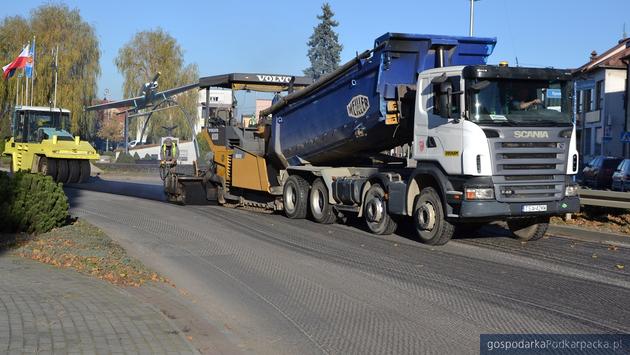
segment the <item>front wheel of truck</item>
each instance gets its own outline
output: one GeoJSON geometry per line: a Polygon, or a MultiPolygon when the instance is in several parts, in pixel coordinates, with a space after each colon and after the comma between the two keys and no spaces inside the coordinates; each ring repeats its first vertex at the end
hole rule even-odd
{"type": "Polygon", "coordinates": [[[534,241],[542,238],[545,234],[548,228],[550,217],[546,216],[547,217],[539,217],[521,218],[511,219],[507,221],[508,228],[516,238],[525,241],[534,241]]]}
{"type": "Polygon", "coordinates": [[[422,190],[420,194],[416,199],[414,205],[414,212],[413,217],[416,233],[421,242],[430,245],[442,245],[447,243],[453,236],[455,228],[453,224],[446,220],[443,206],[438,192],[432,187],[427,187],[422,190]]]}

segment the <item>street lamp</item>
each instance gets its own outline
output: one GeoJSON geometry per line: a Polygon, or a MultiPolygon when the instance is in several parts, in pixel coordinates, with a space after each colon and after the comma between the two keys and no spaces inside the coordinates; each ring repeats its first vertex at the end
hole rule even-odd
{"type": "Polygon", "coordinates": [[[473,35],[474,15],[474,2],[480,0],[470,0],[470,19],[469,36],[472,37],[473,35]]]}

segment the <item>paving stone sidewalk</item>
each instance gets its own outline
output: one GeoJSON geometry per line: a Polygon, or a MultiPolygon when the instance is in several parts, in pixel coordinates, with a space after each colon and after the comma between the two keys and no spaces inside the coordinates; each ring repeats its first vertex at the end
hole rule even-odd
{"type": "Polygon", "coordinates": [[[123,289],[99,280],[88,277],[71,270],[66,270],[22,258],[0,253],[0,354],[196,354],[196,350],[165,316],[152,306],[137,299],[123,289]]]}

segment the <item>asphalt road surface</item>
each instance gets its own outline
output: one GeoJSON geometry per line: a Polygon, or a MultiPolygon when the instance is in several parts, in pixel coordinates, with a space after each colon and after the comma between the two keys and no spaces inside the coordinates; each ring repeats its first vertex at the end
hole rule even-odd
{"type": "Polygon", "coordinates": [[[534,243],[523,243],[504,236],[497,230],[484,230],[474,235],[461,236],[442,247],[429,247],[416,242],[403,227],[396,236],[378,237],[361,230],[359,226],[321,225],[305,220],[291,220],[281,215],[259,213],[215,206],[177,206],[163,202],[158,182],[129,181],[117,182],[99,180],[78,188],[67,188],[73,213],[101,227],[149,266],[165,275],[191,295],[206,317],[220,330],[220,334],[245,352],[268,354],[361,354],[478,353],[480,333],[630,333],[630,245],[622,244],[616,247],[552,236],[534,243]],[[119,192],[123,195],[91,191],[85,189],[119,192]]]}

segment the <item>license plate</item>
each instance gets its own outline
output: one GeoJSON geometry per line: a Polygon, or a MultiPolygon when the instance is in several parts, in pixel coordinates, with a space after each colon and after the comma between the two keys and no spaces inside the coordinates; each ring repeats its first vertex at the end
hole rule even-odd
{"type": "Polygon", "coordinates": [[[525,205],[522,207],[522,211],[525,212],[543,212],[547,211],[547,205],[543,204],[544,205],[525,205]]]}

